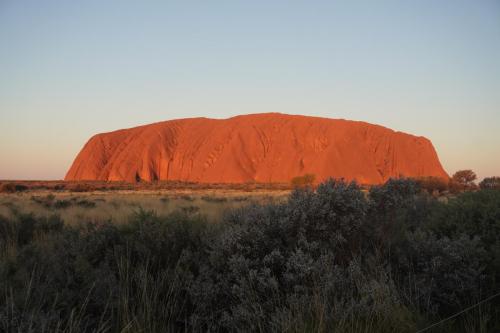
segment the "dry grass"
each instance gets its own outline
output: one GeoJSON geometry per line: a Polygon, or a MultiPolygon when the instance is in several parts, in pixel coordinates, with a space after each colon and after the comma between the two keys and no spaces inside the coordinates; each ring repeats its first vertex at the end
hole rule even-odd
{"type": "Polygon", "coordinates": [[[221,219],[224,213],[229,210],[253,203],[268,203],[284,200],[290,191],[285,190],[261,191],[211,190],[144,190],[140,191],[130,190],[83,192],[79,193],[65,191],[33,190],[9,194],[0,192],[0,215],[10,217],[18,212],[27,213],[32,213],[37,216],[48,216],[57,214],[67,223],[95,222],[108,221],[117,223],[126,222],[133,213],[141,208],[145,210],[151,210],[160,215],[164,215],[177,211],[182,211],[191,214],[199,214],[205,216],[209,222],[216,222],[221,219]]]}
{"type": "Polygon", "coordinates": [[[15,192],[48,190],[53,191],[87,192],[98,191],[119,191],[123,190],[130,191],[187,190],[199,191],[200,190],[214,190],[223,191],[227,190],[251,192],[252,191],[273,191],[290,190],[293,186],[289,183],[259,183],[255,182],[239,183],[204,183],[180,181],[135,182],[133,183],[117,181],[34,181],[12,180],[0,180],[0,192],[11,193],[15,192]]]}

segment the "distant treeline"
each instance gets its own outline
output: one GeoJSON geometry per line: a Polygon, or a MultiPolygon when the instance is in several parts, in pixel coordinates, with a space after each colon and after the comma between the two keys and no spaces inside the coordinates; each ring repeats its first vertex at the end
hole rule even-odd
{"type": "MultiPolygon", "coordinates": [[[[169,190],[182,189],[201,190],[205,189],[222,190],[241,190],[245,191],[266,190],[288,190],[298,188],[318,186],[315,174],[304,174],[304,175],[293,177],[289,183],[273,183],[257,182],[235,183],[203,183],[179,181],[136,182],[134,183],[114,181],[0,181],[0,193],[13,193],[31,190],[66,191],[75,192],[110,191],[125,190],[129,191],[146,190],[169,190]]],[[[457,193],[470,190],[483,189],[500,189],[500,177],[488,177],[484,179],[478,184],[474,181],[478,178],[472,170],[462,170],[457,172],[449,179],[444,179],[437,177],[427,177],[413,178],[419,185],[422,189],[427,191],[432,194],[436,194],[457,193]]],[[[361,184],[359,186],[364,189],[370,189],[373,185],[361,184]]],[[[401,179],[408,179],[402,176],[401,179]]]]}
{"type": "Polygon", "coordinates": [[[435,177],[428,177],[416,178],[415,181],[419,184],[422,189],[426,190],[430,193],[445,193],[443,192],[456,193],[467,191],[481,189],[500,189],[500,177],[487,177],[477,184],[476,183],[477,175],[471,170],[459,170],[451,178],[447,180],[435,177]]]}
{"type": "MultiPolygon", "coordinates": [[[[458,170],[453,176],[448,179],[444,179],[439,177],[432,177],[434,176],[425,177],[411,178],[418,184],[421,189],[426,191],[431,194],[437,195],[446,194],[454,194],[466,191],[481,189],[500,189],[500,177],[487,177],[477,184],[476,185],[477,175],[471,170],[458,170]]],[[[315,187],[316,176],[313,174],[306,174],[292,178],[291,182],[292,188],[309,187],[315,187]]],[[[369,185],[359,185],[366,190],[372,187],[369,185]]],[[[401,179],[409,179],[402,176],[401,179]]]]}
{"type": "Polygon", "coordinates": [[[44,218],[18,212],[14,219],[0,218],[0,332],[320,332],[413,332],[429,328],[428,332],[500,332],[500,244],[500,190],[488,189],[466,192],[441,200],[423,191],[414,180],[398,179],[370,188],[368,194],[354,183],[331,180],[317,186],[293,191],[286,202],[266,205],[252,205],[231,212],[219,223],[207,223],[203,218],[179,213],[161,217],[150,211],[138,210],[128,223],[93,223],[71,226],[56,216],[44,218]]]}

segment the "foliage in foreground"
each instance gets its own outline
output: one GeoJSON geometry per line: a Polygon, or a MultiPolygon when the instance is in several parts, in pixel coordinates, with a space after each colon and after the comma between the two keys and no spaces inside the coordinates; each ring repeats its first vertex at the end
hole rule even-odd
{"type": "MultiPolygon", "coordinates": [[[[128,223],[118,225],[109,223],[68,226],[59,217],[41,218],[19,213],[14,221],[0,217],[0,332],[75,332],[86,331],[109,332],[225,331],[298,332],[414,332],[475,304],[500,290],[500,191],[488,190],[462,194],[445,204],[421,192],[412,180],[391,180],[383,186],[374,187],[367,196],[356,184],[333,181],[322,183],[315,191],[306,188],[294,191],[287,202],[281,204],[255,205],[231,212],[220,224],[208,224],[203,219],[180,213],[162,217],[140,209],[128,223]]],[[[435,327],[435,332],[500,331],[499,300],[496,298],[435,327]]]]}

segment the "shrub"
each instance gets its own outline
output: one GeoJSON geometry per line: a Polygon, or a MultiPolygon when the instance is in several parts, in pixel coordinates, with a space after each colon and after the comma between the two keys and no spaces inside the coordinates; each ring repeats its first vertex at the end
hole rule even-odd
{"type": "Polygon", "coordinates": [[[69,200],[56,200],[53,205],[54,208],[57,209],[62,209],[70,207],[72,204],[73,203],[69,200]]]}
{"type": "Polygon", "coordinates": [[[95,186],[92,185],[87,183],[75,183],[71,184],[71,183],[66,186],[66,187],[69,191],[74,192],[89,192],[94,191],[96,190],[95,186]]]}
{"type": "Polygon", "coordinates": [[[232,201],[239,202],[245,201],[249,200],[249,197],[247,196],[234,196],[236,197],[232,197],[232,201]]]}
{"type": "Polygon", "coordinates": [[[479,187],[482,189],[494,189],[499,190],[500,188],[500,177],[486,177],[479,183],[479,187]]]}
{"type": "Polygon", "coordinates": [[[211,202],[218,203],[227,202],[227,198],[223,197],[211,196],[202,196],[201,199],[207,202],[211,202]]]}
{"type": "Polygon", "coordinates": [[[0,291],[2,295],[0,302],[0,331],[66,331],[65,327],[71,327],[72,331],[107,331],[112,327],[115,332],[127,328],[133,331],[161,332],[179,330],[178,324],[184,322],[190,305],[186,297],[186,291],[193,275],[191,269],[197,266],[190,262],[203,262],[196,255],[204,225],[188,220],[183,214],[161,219],[151,212],[139,211],[130,223],[121,227],[106,223],[64,228],[54,220],[45,221],[31,216],[21,218],[17,221],[7,222],[0,219],[0,229],[14,231],[0,234],[4,237],[15,238],[18,248],[14,256],[0,262],[0,291]],[[5,223],[11,224],[8,229],[5,223]]]}
{"type": "MultiPolygon", "coordinates": [[[[0,216],[0,332],[19,332],[108,331],[112,332],[237,331],[315,331],[414,332],[485,299],[500,288],[500,191],[488,190],[462,193],[444,203],[421,191],[415,180],[393,179],[364,193],[356,183],[328,180],[315,189],[300,188],[293,191],[286,202],[263,205],[248,205],[228,213],[221,223],[211,224],[188,208],[164,217],[139,208],[128,221],[117,224],[105,222],[66,226],[58,216],[42,217],[16,212],[11,219],[0,216]]],[[[462,332],[471,331],[498,331],[500,323],[499,299],[492,300],[436,327],[436,331],[462,332]]],[[[43,201],[58,203],[54,197],[42,197],[43,201]]]]}
{"type": "Polygon", "coordinates": [[[96,207],[96,203],[92,201],[86,199],[83,199],[76,201],[76,204],[81,207],[88,208],[92,208],[96,207]]]}
{"type": "Polygon", "coordinates": [[[449,180],[447,180],[437,177],[422,177],[415,180],[420,187],[424,190],[426,190],[429,194],[433,194],[437,193],[438,194],[448,190],[449,188],[449,180]]]}
{"type": "Polygon", "coordinates": [[[301,187],[309,187],[313,185],[315,180],[315,175],[313,174],[305,174],[305,175],[292,178],[291,183],[294,188],[301,187]]]}
{"type": "Polygon", "coordinates": [[[192,196],[188,195],[182,195],[181,194],[180,199],[187,201],[193,201],[195,200],[192,196]]]}
{"type": "Polygon", "coordinates": [[[10,183],[2,183],[0,187],[0,192],[7,193],[11,193],[20,192],[28,190],[28,186],[22,184],[10,183]]]}
{"type": "Polygon", "coordinates": [[[418,200],[419,187],[415,180],[402,178],[397,179],[389,179],[385,184],[378,186],[373,186],[370,190],[368,195],[369,201],[369,207],[368,214],[370,217],[370,221],[366,226],[364,231],[366,235],[372,235],[367,239],[376,247],[378,251],[390,251],[394,242],[399,242],[404,235],[405,228],[415,228],[418,222],[416,209],[418,200]]]}
{"type": "Polygon", "coordinates": [[[199,207],[190,205],[192,206],[188,206],[182,207],[179,209],[184,213],[188,215],[194,214],[198,212],[199,212],[199,207]]]}
{"type": "Polygon", "coordinates": [[[396,247],[393,256],[393,267],[397,267],[397,276],[401,291],[411,304],[422,312],[432,316],[450,315],[478,302],[485,296],[481,293],[485,277],[485,262],[486,252],[481,243],[479,237],[471,238],[463,234],[453,238],[444,237],[440,238],[433,234],[419,230],[407,234],[405,246],[396,247]],[[407,284],[409,280],[412,284],[409,288],[401,287],[401,285],[407,284]]]}
{"type": "MultiPolygon", "coordinates": [[[[359,231],[366,218],[367,204],[366,198],[355,183],[348,184],[341,181],[330,180],[320,185],[316,192],[309,189],[296,189],[285,204],[245,207],[229,215],[218,238],[210,241],[210,259],[190,292],[198,309],[192,318],[194,322],[201,323],[210,330],[220,325],[226,330],[263,331],[283,330],[289,324],[298,325],[290,311],[297,311],[302,319],[326,316],[330,319],[321,329],[334,328],[333,318],[346,320],[351,315],[374,313],[381,314],[381,309],[372,308],[368,304],[379,304],[366,292],[370,287],[363,285],[365,277],[364,261],[359,261],[363,246],[359,231]],[[319,297],[324,308],[322,313],[312,307],[319,297]],[[349,304],[349,311],[344,307],[349,304]]],[[[386,301],[388,306],[399,307],[395,291],[388,287],[387,291],[390,296],[386,301]]],[[[384,286],[387,272],[380,272],[380,286],[384,286]]]]}
{"type": "Polygon", "coordinates": [[[483,190],[477,192],[461,194],[455,198],[451,199],[448,203],[437,206],[432,215],[428,221],[428,228],[441,237],[455,237],[461,234],[465,234],[471,237],[479,237],[487,248],[493,246],[496,242],[500,242],[500,192],[493,190],[483,190]]]}
{"type": "Polygon", "coordinates": [[[8,219],[0,215],[0,245],[4,247],[7,246],[12,245],[21,247],[30,243],[35,239],[39,237],[43,237],[50,234],[60,232],[63,228],[63,222],[58,215],[52,215],[48,217],[36,217],[32,214],[17,213],[14,219],[8,219]]]}
{"type": "Polygon", "coordinates": [[[454,193],[466,190],[471,190],[476,188],[476,184],[474,182],[477,178],[476,174],[471,170],[458,170],[452,177],[450,181],[450,188],[454,193]]]}

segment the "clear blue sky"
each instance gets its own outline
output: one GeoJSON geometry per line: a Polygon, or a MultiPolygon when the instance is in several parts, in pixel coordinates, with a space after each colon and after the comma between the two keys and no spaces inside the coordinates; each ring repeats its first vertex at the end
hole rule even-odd
{"type": "Polygon", "coordinates": [[[169,119],[198,116],[223,118],[239,114],[269,112],[311,115],[367,121],[432,139],[446,171],[451,174],[459,169],[472,168],[481,177],[500,174],[500,1],[233,1],[34,1],[0,0],[0,179],[61,179],[84,143],[92,134],[169,119]]]}

